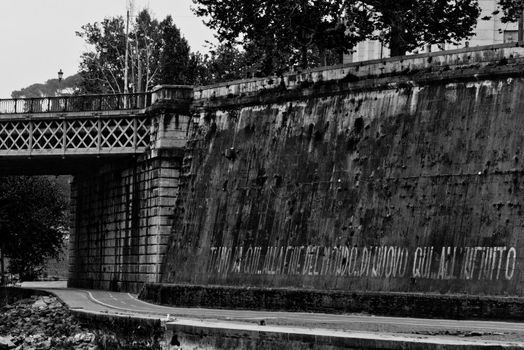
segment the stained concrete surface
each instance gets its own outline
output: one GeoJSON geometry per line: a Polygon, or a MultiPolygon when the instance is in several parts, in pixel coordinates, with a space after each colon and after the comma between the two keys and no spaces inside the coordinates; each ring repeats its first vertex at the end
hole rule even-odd
{"type": "Polygon", "coordinates": [[[482,344],[517,346],[524,349],[524,324],[516,322],[502,322],[386,317],[378,317],[371,315],[339,315],[304,313],[254,311],[169,307],[151,304],[138,300],[134,294],[95,290],[67,289],[64,282],[24,282],[22,288],[42,289],[55,294],[75,311],[90,314],[159,319],[170,324],[169,329],[176,331],[192,329],[196,326],[201,330],[206,328],[239,330],[239,328],[251,332],[259,331],[282,333],[327,335],[346,338],[358,338],[365,333],[365,338],[376,339],[387,339],[391,338],[416,343],[420,342],[481,345],[482,344]]]}

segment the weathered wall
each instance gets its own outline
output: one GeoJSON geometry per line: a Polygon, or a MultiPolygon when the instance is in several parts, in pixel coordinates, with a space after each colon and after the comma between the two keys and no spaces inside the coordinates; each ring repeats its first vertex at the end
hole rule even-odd
{"type": "Polygon", "coordinates": [[[74,208],[73,219],[74,241],[70,243],[71,251],[70,285],[76,287],[134,290],[138,282],[152,282],[158,280],[158,267],[165,252],[171,227],[169,217],[176,200],[175,196],[163,192],[162,182],[169,181],[169,186],[176,186],[178,175],[176,160],[155,159],[141,161],[131,166],[109,166],[105,169],[100,169],[97,173],[77,176],[72,184],[74,208]]]}
{"type": "Polygon", "coordinates": [[[524,152],[522,50],[495,48],[438,60],[434,54],[416,58],[406,67],[402,60],[373,63],[376,67],[366,75],[354,74],[355,67],[341,67],[336,73],[287,76],[271,88],[259,82],[239,83],[197,90],[193,107],[199,122],[189,143],[180,195],[185,209],[175,217],[172,239],[163,269],[162,282],[270,287],[290,287],[343,290],[460,292],[478,294],[523,294],[522,270],[524,222],[522,216],[524,194],[522,156],[524,152]],[[286,84],[300,76],[306,77],[290,89],[286,84]],[[381,73],[380,63],[391,70],[386,74],[381,73]],[[400,64],[403,70],[392,69],[400,64]]]}
{"type": "Polygon", "coordinates": [[[144,282],[158,282],[160,278],[160,267],[167,249],[173,222],[173,215],[177,208],[178,188],[183,151],[188,125],[188,117],[170,112],[159,111],[153,112],[151,127],[151,147],[146,154],[136,158],[118,160],[108,159],[105,165],[85,173],[76,175],[72,184],[72,218],[70,248],[70,263],[69,286],[76,287],[137,291],[144,282]]]}

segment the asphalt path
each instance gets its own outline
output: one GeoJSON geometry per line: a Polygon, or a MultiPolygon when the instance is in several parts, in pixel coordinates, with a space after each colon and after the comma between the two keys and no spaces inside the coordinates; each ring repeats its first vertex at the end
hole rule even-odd
{"type": "Polygon", "coordinates": [[[255,311],[174,307],[151,304],[137,299],[135,294],[95,290],[73,289],[67,289],[64,282],[27,282],[22,285],[23,288],[46,290],[56,295],[67,304],[69,308],[89,312],[141,317],[173,321],[187,320],[213,322],[229,322],[237,324],[252,324],[260,325],[262,320],[265,325],[291,327],[299,327],[309,329],[327,329],[335,331],[352,332],[372,332],[384,334],[399,334],[425,338],[435,336],[446,338],[474,339],[495,341],[516,342],[524,346],[524,323],[508,322],[436,319],[388,317],[358,314],[347,314],[341,315],[314,313],[255,311]]]}

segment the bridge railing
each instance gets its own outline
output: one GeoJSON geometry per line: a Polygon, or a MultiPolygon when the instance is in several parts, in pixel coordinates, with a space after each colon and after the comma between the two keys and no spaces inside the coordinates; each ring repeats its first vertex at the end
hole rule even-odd
{"type": "Polygon", "coordinates": [[[75,95],[52,97],[30,98],[0,99],[0,114],[17,114],[40,113],[80,112],[99,111],[141,109],[151,106],[151,92],[143,93],[120,94],[102,95],[75,95]]]}

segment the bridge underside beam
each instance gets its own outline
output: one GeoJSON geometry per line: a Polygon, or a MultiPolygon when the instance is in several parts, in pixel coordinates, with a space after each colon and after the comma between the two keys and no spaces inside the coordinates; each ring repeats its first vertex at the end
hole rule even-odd
{"type": "Polygon", "coordinates": [[[133,155],[125,154],[113,154],[109,156],[81,156],[83,155],[63,157],[58,156],[32,157],[29,162],[27,157],[0,158],[0,176],[29,175],[70,175],[85,174],[102,167],[107,163],[125,165],[133,164],[137,158],[133,155]]]}

